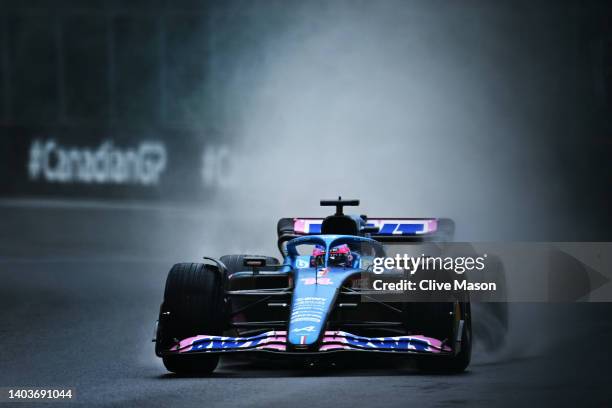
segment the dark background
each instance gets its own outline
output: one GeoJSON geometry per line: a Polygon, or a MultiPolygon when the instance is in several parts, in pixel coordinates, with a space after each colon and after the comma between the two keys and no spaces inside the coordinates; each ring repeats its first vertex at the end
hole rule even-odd
{"type": "Polygon", "coordinates": [[[299,204],[322,195],[369,195],[370,202],[382,210],[425,215],[448,215],[471,227],[465,238],[525,238],[583,240],[604,239],[610,226],[607,214],[611,168],[609,157],[612,99],[612,35],[610,7],[604,2],[442,2],[272,1],[84,2],[4,1],[1,10],[0,112],[2,135],[2,195],[12,197],[58,196],[141,199],[205,204],[214,196],[236,192],[267,207],[267,193],[280,192],[278,211],[308,210],[299,204]],[[146,140],[162,140],[169,150],[167,167],[159,184],[147,189],[74,183],[47,183],[27,177],[27,149],[33,139],[52,140],[64,145],[96,149],[105,139],[125,147],[146,140]],[[203,180],[201,173],[206,152],[214,159],[222,149],[218,173],[203,180]],[[503,228],[488,228],[503,221],[503,228]],[[319,182],[328,175],[333,181],[319,182]]]}
{"type": "Polygon", "coordinates": [[[323,406],[410,405],[605,405],[609,402],[611,321],[609,304],[510,304],[507,319],[476,306],[476,346],[469,373],[458,376],[421,376],[409,365],[364,363],[359,366],[310,369],[281,363],[226,360],[213,378],[189,379],[166,375],[149,342],[167,271],[173,263],[232,253],[275,253],[275,224],[280,216],[324,216],[317,200],[338,196],[362,199],[360,212],[379,217],[447,216],[456,220],[458,241],[610,241],[612,219],[609,215],[612,174],[612,9],[606,2],[370,1],[25,1],[0,2],[0,386],[74,386],[83,405],[267,406],[274,404],[323,406]],[[158,181],[151,184],[46,180],[28,175],[33,143],[52,140],[74,152],[95,151],[106,141],[125,152],[151,140],[164,146],[167,161],[158,181]]]}

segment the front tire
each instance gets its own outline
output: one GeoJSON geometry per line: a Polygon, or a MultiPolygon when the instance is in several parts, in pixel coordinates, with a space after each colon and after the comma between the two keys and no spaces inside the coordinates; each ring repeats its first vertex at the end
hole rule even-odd
{"type": "Polygon", "coordinates": [[[438,339],[447,339],[455,348],[454,339],[457,334],[454,329],[458,320],[463,320],[463,327],[459,352],[451,356],[424,356],[417,360],[417,366],[421,371],[429,373],[445,373],[450,374],[463,372],[468,366],[471,360],[472,340],[472,330],[470,304],[469,302],[454,303],[437,303],[433,302],[423,304],[425,311],[425,315],[429,323],[425,334],[438,339]]]}
{"type": "Polygon", "coordinates": [[[162,358],[164,366],[169,371],[181,375],[204,375],[212,373],[217,367],[219,360],[219,356],[216,354],[212,354],[208,355],[191,355],[187,356],[181,355],[177,355],[167,356],[162,358]]]}
{"type": "Polygon", "coordinates": [[[216,266],[197,263],[180,263],[173,266],[167,277],[163,303],[160,309],[160,313],[156,341],[156,354],[162,356],[164,365],[169,371],[179,374],[204,374],[211,373],[217,366],[219,359],[217,354],[181,354],[161,355],[166,351],[178,341],[192,336],[204,334],[213,335],[221,335],[224,327],[224,303],[221,273],[216,266]]]}

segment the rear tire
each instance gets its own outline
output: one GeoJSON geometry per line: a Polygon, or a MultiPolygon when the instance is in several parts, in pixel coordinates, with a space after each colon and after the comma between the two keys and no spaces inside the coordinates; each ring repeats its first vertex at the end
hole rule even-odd
{"type": "MultiPolygon", "coordinates": [[[[192,336],[204,334],[213,335],[222,335],[225,321],[223,291],[221,274],[217,266],[195,263],[181,263],[173,266],[167,277],[163,303],[160,309],[160,313],[156,341],[156,353],[160,355],[174,345],[178,341],[192,336]]],[[[186,353],[166,356],[162,357],[164,365],[169,371],[179,374],[207,374],[212,372],[217,366],[219,359],[218,354],[190,354],[186,353]]]]}

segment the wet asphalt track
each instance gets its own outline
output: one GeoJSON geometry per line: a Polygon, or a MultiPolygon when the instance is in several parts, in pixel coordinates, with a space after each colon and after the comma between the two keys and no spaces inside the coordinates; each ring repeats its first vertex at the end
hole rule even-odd
{"type": "Polygon", "coordinates": [[[70,386],[77,390],[77,403],[89,406],[155,406],[208,407],[333,406],[337,407],[436,406],[609,406],[612,401],[612,352],[612,307],[607,304],[553,305],[513,305],[510,313],[530,319],[530,325],[513,324],[503,348],[486,352],[477,342],[473,363],[467,373],[454,376],[421,375],[408,364],[361,362],[309,368],[300,364],[263,360],[224,360],[215,374],[208,378],[182,378],[166,373],[160,361],[154,357],[151,336],[166,274],[173,260],[194,259],[208,247],[211,255],[220,255],[213,242],[204,237],[198,241],[200,226],[191,213],[179,211],[81,209],[77,210],[16,208],[3,206],[0,246],[0,386],[70,386]]]}

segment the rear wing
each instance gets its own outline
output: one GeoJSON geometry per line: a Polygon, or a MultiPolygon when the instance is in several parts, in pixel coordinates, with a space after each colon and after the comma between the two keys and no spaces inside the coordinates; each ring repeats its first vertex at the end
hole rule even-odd
{"type": "MultiPolygon", "coordinates": [[[[411,242],[434,241],[442,241],[447,242],[452,240],[454,233],[454,224],[453,220],[446,218],[365,218],[362,225],[378,231],[369,233],[370,237],[381,242],[407,243],[411,242]]],[[[278,221],[278,232],[279,240],[284,237],[320,234],[324,218],[283,218],[278,221]]]]}

